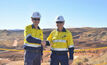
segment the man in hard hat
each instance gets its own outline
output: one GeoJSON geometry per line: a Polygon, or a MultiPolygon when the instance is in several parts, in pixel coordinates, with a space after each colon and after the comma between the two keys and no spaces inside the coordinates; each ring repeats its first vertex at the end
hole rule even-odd
{"type": "Polygon", "coordinates": [[[63,17],[64,16],[59,16],[56,18],[56,22],[57,30],[54,30],[52,31],[47,39],[49,41],[46,41],[47,46],[48,45],[51,45],[51,50],[52,52],[51,57],[51,61],[50,65],[59,65],[59,63],[62,65],[71,65],[73,61],[74,46],[74,45],[71,32],[64,28],[64,25],[65,21],[63,17]],[[68,53],[69,51],[69,59],[68,56],[67,51],[68,53]]]}
{"type": "Polygon", "coordinates": [[[42,55],[43,55],[42,50],[43,52],[43,45],[42,47],[43,43],[43,40],[42,42],[43,38],[43,32],[38,25],[40,22],[40,20],[41,16],[39,12],[34,12],[32,16],[31,15],[31,19],[33,23],[33,24],[26,26],[24,32],[24,46],[25,52],[24,65],[41,65],[42,55]]]}

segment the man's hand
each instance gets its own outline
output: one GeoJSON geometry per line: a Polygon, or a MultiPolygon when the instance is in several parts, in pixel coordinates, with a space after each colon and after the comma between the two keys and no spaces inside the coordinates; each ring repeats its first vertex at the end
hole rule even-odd
{"type": "Polygon", "coordinates": [[[71,65],[73,62],[73,60],[69,59],[69,65],[71,65]]]}
{"type": "Polygon", "coordinates": [[[46,41],[42,41],[41,43],[44,48],[46,45],[46,41]]]}

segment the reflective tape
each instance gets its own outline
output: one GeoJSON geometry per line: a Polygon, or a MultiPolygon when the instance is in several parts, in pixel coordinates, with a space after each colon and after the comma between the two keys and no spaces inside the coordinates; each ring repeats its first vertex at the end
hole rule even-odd
{"type": "MultiPolygon", "coordinates": [[[[95,50],[93,51],[99,50],[106,49],[107,47],[99,47],[101,48],[96,48],[84,49],[75,49],[74,52],[79,52],[84,51],[95,50]]],[[[0,50],[9,51],[24,51],[24,50],[12,49],[0,48],[0,50]]],[[[52,52],[50,51],[43,51],[46,52],[52,52]]]]}
{"type": "Polygon", "coordinates": [[[31,44],[27,43],[23,44],[26,46],[35,47],[41,47],[41,45],[31,44]]]}
{"type": "MultiPolygon", "coordinates": [[[[32,35],[30,34],[29,33],[26,37],[26,39],[30,36],[32,35]]],[[[32,37],[39,40],[41,39],[38,38],[32,37]]]]}
{"type": "Polygon", "coordinates": [[[66,43],[66,40],[53,40],[53,42],[62,42],[66,43]]]}
{"type": "Polygon", "coordinates": [[[69,48],[75,47],[74,46],[74,45],[70,45],[69,48]]]}
{"type": "Polygon", "coordinates": [[[68,48],[51,48],[51,50],[58,51],[68,51],[68,48]]]}
{"type": "Polygon", "coordinates": [[[26,39],[30,36],[32,35],[30,34],[29,33],[26,37],[26,39]]]}

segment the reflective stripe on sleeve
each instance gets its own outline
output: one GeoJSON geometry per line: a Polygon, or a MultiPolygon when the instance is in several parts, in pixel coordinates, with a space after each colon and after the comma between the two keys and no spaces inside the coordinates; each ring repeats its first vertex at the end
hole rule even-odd
{"type": "MultiPolygon", "coordinates": [[[[32,35],[30,34],[29,33],[26,37],[26,39],[30,36],[32,35]]],[[[41,39],[38,38],[32,37],[39,40],[41,39]]]]}
{"type": "Polygon", "coordinates": [[[69,48],[75,47],[74,46],[74,45],[70,45],[69,48]]]}

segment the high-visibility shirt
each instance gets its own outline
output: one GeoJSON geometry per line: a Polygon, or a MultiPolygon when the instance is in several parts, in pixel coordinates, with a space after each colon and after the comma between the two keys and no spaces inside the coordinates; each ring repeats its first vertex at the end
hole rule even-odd
{"type": "Polygon", "coordinates": [[[32,24],[33,25],[29,25],[25,27],[24,34],[24,46],[33,47],[38,48],[36,47],[41,47],[41,40],[43,40],[43,32],[39,27],[38,25],[38,29],[35,29],[34,25],[32,24]]]}
{"type": "Polygon", "coordinates": [[[54,30],[52,31],[47,39],[50,43],[51,47],[51,50],[58,51],[68,51],[68,48],[70,48],[74,47],[74,45],[72,37],[72,33],[68,30],[67,31],[64,27],[62,31],[62,32],[57,31],[59,30],[54,30]]]}

